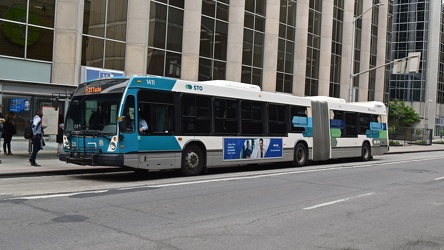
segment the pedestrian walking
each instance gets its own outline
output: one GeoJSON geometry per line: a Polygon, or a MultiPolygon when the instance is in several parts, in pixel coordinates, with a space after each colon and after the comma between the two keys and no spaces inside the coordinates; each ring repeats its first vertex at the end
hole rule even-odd
{"type": "Polygon", "coordinates": [[[3,145],[4,155],[13,155],[11,151],[11,142],[12,138],[16,133],[16,123],[14,119],[14,112],[9,112],[5,121],[3,125],[3,133],[2,135],[4,139],[3,145]]]}
{"type": "Polygon", "coordinates": [[[59,115],[58,128],[58,133],[56,139],[57,144],[58,142],[57,152],[57,156],[62,152],[63,148],[63,141],[64,123],[64,118],[62,114],[59,115]]]}
{"type": "Polygon", "coordinates": [[[32,128],[33,132],[32,143],[32,154],[30,159],[29,160],[32,166],[36,167],[40,167],[42,165],[39,165],[36,161],[37,153],[41,150],[42,144],[42,140],[43,130],[46,126],[42,126],[42,120],[43,114],[42,109],[39,109],[33,119],[33,123],[32,128]]]}

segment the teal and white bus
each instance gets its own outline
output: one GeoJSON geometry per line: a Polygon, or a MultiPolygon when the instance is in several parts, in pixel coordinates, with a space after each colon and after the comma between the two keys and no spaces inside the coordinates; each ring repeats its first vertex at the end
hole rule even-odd
{"type": "Polygon", "coordinates": [[[310,161],[321,161],[336,158],[359,157],[363,160],[369,160],[375,155],[382,155],[388,151],[387,117],[386,106],[380,102],[362,102],[348,103],[341,99],[325,97],[299,97],[281,93],[265,92],[255,85],[220,80],[201,82],[196,82],[153,76],[133,76],[131,77],[116,77],[91,81],[80,84],[73,96],[65,117],[64,153],[59,154],[59,159],[68,163],[87,165],[99,165],[129,167],[138,170],[153,170],[180,169],[186,175],[197,175],[208,168],[262,163],[291,162],[296,166],[304,166],[310,161]],[[143,119],[148,123],[148,131],[139,130],[139,122],[143,119]]]}

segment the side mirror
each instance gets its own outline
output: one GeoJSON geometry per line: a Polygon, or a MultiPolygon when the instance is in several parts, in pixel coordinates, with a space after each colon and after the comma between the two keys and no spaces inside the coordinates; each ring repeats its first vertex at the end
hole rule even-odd
{"type": "Polygon", "coordinates": [[[125,130],[127,126],[126,118],[123,116],[118,118],[118,124],[120,125],[118,125],[120,133],[122,133],[124,130],[125,132],[125,130]]]}

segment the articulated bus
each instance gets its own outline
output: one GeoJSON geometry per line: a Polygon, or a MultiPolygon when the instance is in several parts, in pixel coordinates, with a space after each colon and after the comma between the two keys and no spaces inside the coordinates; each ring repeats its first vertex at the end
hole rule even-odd
{"type": "Polygon", "coordinates": [[[387,112],[385,105],[380,102],[360,102],[348,103],[341,99],[326,97],[298,97],[283,93],[265,92],[255,85],[220,80],[201,82],[196,82],[153,76],[134,76],[130,77],[114,77],[81,83],[74,93],[65,117],[65,133],[63,139],[64,153],[59,154],[59,159],[68,163],[84,165],[101,165],[127,167],[137,170],[153,170],[180,169],[184,175],[197,175],[206,170],[213,167],[282,162],[291,162],[296,166],[304,166],[310,161],[321,161],[338,158],[359,157],[365,161],[370,160],[375,155],[382,155],[388,151],[387,112]],[[148,130],[139,129],[139,123],[143,118],[148,124],[148,130]]]}

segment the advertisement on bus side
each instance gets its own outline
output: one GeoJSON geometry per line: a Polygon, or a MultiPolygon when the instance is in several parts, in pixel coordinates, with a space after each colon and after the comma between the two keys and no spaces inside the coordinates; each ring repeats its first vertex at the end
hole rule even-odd
{"type": "Polygon", "coordinates": [[[267,158],[282,158],[283,154],[282,144],[283,146],[282,138],[224,138],[224,160],[237,160],[241,159],[243,160],[267,158]]]}

